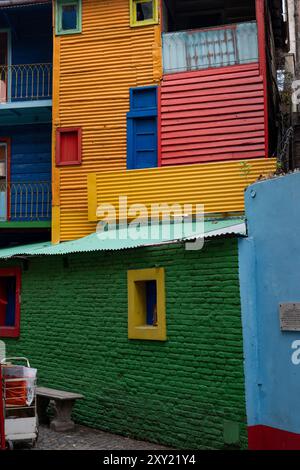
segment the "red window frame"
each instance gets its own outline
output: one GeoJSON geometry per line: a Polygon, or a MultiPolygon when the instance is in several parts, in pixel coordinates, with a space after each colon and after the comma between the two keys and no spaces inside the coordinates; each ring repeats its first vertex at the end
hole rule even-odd
{"type": "Polygon", "coordinates": [[[57,166],[61,166],[80,165],[82,161],[82,128],[80,127],[68,127],[64,128],[57,128],[56,133],[56,164],[57,166]],[[69,161],[65,162],[61,160],[61,137],[63,134],[70,133],[74,133],[76,132],[77,134],[77,160],[69,161]]]}
{"type": "Polygon", "coordinates": [[[15,309],[15,326],[0,326],[0,338],[5,337],[16,338],[20,336],[20,307],[21,285],[21,268],[17,267],[13,267],[9,268],[0,268],[0,277],[14,277],[16,278],[15,309]]]}
{"type": "Polygon", "coordinates": [[[11,220],[10,219],[10,189],[11,169],[11,138],[9,137],[0,137],[0,141],[1,143],[5,143],[7,146],[7,182],[6,180],[7,188],[7,221],[11,220]]]}

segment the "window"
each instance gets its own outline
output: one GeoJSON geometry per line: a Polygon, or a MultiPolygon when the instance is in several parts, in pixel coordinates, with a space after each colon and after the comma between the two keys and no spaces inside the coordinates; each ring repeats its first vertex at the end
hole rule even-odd
{"type": "Polygon", "coordinates": [[[128,339],[134,339],[166,341],[166,326],[165,303],[165,289],[164,268],[152,268],[154,269],[134,270],[128,271],[128,339]]]}
{"type": "MultiPolygon", "coordinates": [[[[239,1],[231,8],[226,5],[227,1],[213,0],[209,2],[198,1],[190,2],[188,6],[186,0],[162,0],[163,22],[162,28],[164,32],[186,31],[192,29],[208,28],[244,22],[252,21],[256,19],[255,0],[239,1]]],[[[191,37],[189,40],[194,47],[194,41],[191,37]]],[[[201,38],[202,43],[203,45],[203,38],[201,38]]],[[[203,47],[206,47],[205,42],[203,47]]],[[[213,46],[211,46],[213,51],[213,46]]]]}
{"type": "Polygon", "coordinates": [[[56,35],[68,34],[81,33],[81,7],[81,0],[56,0],[56,35]]]}
{"type": "Polygon", "coordinates": [[[157,124],[157,87],[144,87],[140,88],[134,88],[130,90],[130,111],[127,115],[127,169],[133,169],[152,168],[158,166],[158,147],[157,124]]]}
{"type": "Polygon", "coordinates": [[[130,24],[132,27],[141,26],[152,24],[158,24],[158,0],[130,0],[130,24]]]}
{"type": "MultiPolygon", "coordinates": [[[[184,72],[208,69],[214,67],[226,67],[239,64],[258,62],[257,39],[257,32],[255,0],[238,1],[233,8],[225,6],[229,2],[217,0],[188,2],[184,0],[162,0],[163,33],[162,38],[163,68],[164,74],[184,72]]],[[[174,97],[173,104],[177,103],[174,97]]]]}
{"type": "Polygon", "coordinates": [[[20,268],[6,268],[4,269],[0,269],[0,337],[18,337],[20,333],[20,299],[21,277],[21,272],[20,268]]]}
{"type": "Polygon", "coordinates": [[[57,166],[77,165],[81,164],[82,133],[81,128],[58,128],[56,135],[56,162],[57,166]]]}
{"type": "Polygon", "coordinates": [[[146,302],[146,324],[152,326],[157,326],[157,285],[156,281],[145,281],[144,284],[145,288],[146,302]]]}

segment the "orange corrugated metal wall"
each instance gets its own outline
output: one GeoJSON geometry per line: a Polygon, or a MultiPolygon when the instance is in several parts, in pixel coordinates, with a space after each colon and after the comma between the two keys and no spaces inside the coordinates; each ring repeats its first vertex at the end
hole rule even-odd
{"type": "Polygon", "coordinates": [[[82,0],[82,34],[59,36],[54,37],[54,89],[53,110],[54,134],[56,127],[81,126],[83,132],[82,155],[82,165],[77,167],[67,167],[58,169],[53,165],[53,238],[54,242],[82,237],[92,232],[96,227],[87,220],[88,201],[87,192],[87,175],[92,172],[112,171],[126,168],[126,114],[129,110],[129,88],[159,83],[162,75],[161,64],[161,41],[159,25],[153,26],[129,28],[129,0],[82,0]]]}
{"type": "Polygon", "coordinates": [[[263,80],[259,72],[259,64],[251,64],[168,75],[164,77],[161,88],[161,164],[164,166],[236,159],[256,158],[265,156],[265,138],[263,80]]]}

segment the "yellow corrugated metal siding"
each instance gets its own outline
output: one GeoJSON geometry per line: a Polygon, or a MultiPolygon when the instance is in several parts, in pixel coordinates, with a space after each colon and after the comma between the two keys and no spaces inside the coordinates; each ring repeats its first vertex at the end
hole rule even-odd
{"type": "Polygon", "coordinates": [[[276,159],[255,159],[248,163],[249,167],[243,169],[242,161],[202,164],[183,166],[165,167],[154,169],[115,172],[111,173],[99,173],[95,176],[90,175],[88,180],[89,190],[89,209],[90,219],[96,220],[95,209],[101,204],[111,204],[118,210],[118,196],[128,196],[128,205],[141,203],[146,204],[148,209],[153,203],[182,204],[205,204],[205,213],[217,213],[240,212],[244,211],[244,189],[261,175],[266,175],[274,171],[276,167],[276,159]]]}
{"type": "Polygon", "coordinates": [[[53,115],[54,129],[58,127],[81,126],[83,131],[82,154],[82,165],[78,167],[53,168],[53,188],[55,192],[53,213],[54,223],[53,241],[74,239],[89,234],[95,227],[87,221],[87,208],[88,204],[86,178],[90,172],[114,171],[126,168],[126,114],[129,110],[129,87],[150,85],[159,82],[162,74],[161,65],[161,43],[159,26],[151,26],[136,28],[129,28],[129,0],[82,0],[82,34],[59,36],[54,37],[54,84],[53,115]]]}

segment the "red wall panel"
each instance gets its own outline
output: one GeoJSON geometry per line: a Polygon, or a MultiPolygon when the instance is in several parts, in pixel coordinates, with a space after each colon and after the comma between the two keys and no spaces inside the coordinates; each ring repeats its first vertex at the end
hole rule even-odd
{"type": "Polygon", "coordinates": [[[161,88],[160,118],[161,122],[161,166],[188,164],[224,160],[241,159],[264,157],[266,133],[265,126],[264,95],[263,80],[259,72],[259,64],[255,63],[200,71],[174,74],[164,76],[161,88]]]}

